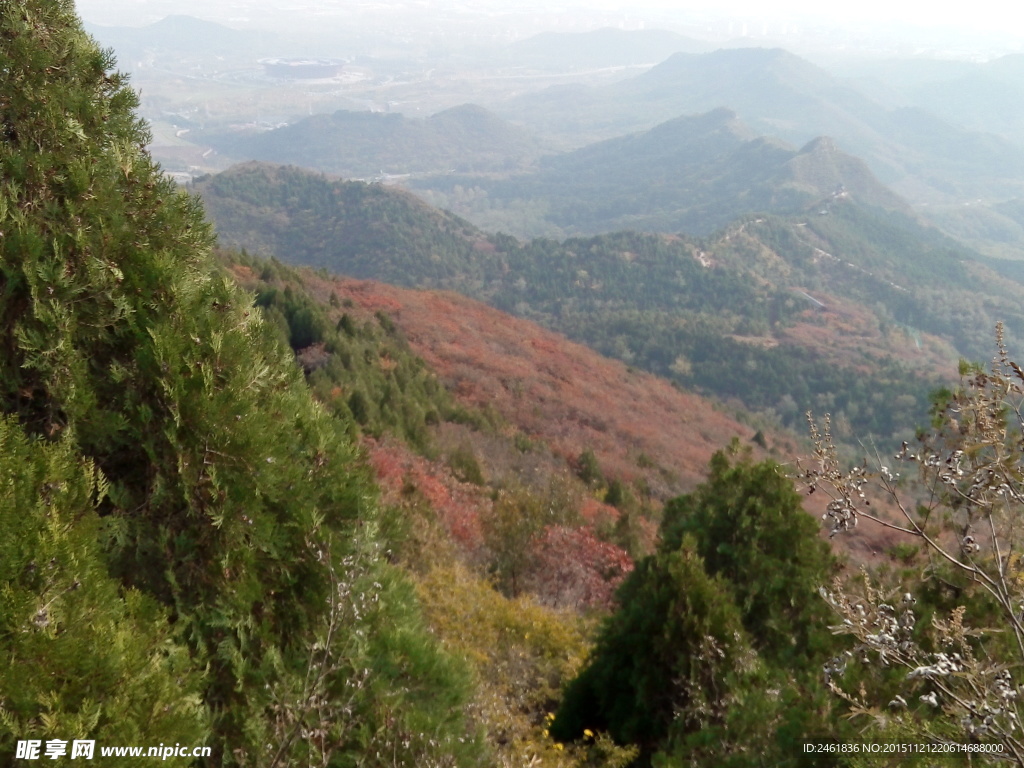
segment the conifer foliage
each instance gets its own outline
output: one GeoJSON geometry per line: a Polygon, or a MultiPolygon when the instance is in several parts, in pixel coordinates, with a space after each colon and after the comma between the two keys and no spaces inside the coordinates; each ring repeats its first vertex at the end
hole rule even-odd
{"type": "Polygon", "coordinates": [[[834,645],[814,589],[834,571],[833,557],[816,535],[816,524],[802,509],[792,483],[771,460],[757,463],[735,442],[712,457],[708,479],[692,493],[670,501],[665,508],[658,551],[638,563],[619,589],[620,608],[603,625],[587,667],[569,684],[550,733],[557,739],[578,740],[589,730],[605,730],[620,744],[639,748],[636,766],[715,765],[817,765],[798,751],[802,742],[841,737],[845,729],[830,707],[815,673],[834,645]]]}
{"type": "Polygon", "coordinates": [[[802,499],[779,466],[769,461],[754,463],[743,457],[736,439],[728,450],[716,453],[711,460],[708,480],[692,493],[670,501],[665,507],[660,548],[667,553],[679,547],[685,535],[692,536],[709,574],[723,577],[731,585],[733,598],[742,611],[744,626],[754,639],[757,651],[774,662],[806,662],[819,656],[832,645],[827,609],[816,592],[835,570],[834,559],[825,543],[818,538],[816,521],[802,509],[802,499]]]}
{"type": "Polygon", "coordinates": [[[0,619],[4,663],[0,668],[0,753],[8,755],[7,733],[23,739],[92,738],[104,743],[204,743],[209,721],[201,702],[201,680],[185,648],[175,643],[165,610],[151,598],[133,589],[120,594],[118,583],[108,574],[96,545],[100,520],[95,510],[96,497],[103,492],[102,479],[91,463],[77,460],[67,444],[49,445],[27,439],[13,419],[0,419],[0,619]]]}
{"type": "Polygon", "coordinates": [[[465,764],[475,758],[459,717],[464,675],[426,636],[409,586],[383,560],[370,484],[356,466],[348,429],[315,404],[289,354],[247,296],[217,274],[211,256],[212,238],[197,203],[174,189],[145,153],[146,129],[131,112],[137,100],[111,62],[84,34],[67,0],[17,0],[0,8],[0,409],[0,654],[12,667],[0,673],[0,753],[20,738],[84,738],[212,745],[211,764],[283,765],[465,764]]]}

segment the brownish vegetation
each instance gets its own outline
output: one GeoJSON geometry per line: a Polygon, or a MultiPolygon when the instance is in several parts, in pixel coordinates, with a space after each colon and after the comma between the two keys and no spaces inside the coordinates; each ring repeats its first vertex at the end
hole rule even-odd
{"type": "MultiPolygon", "coordinates": [[[[707,399],[678,389],[665,380],[607,358],[560,335],[457,294],[400,288],[384,283],[324,275],[302,270],[304,289],[328,307],[334,294],[332,317],[347,313],[366,321],[384,312],[461,404],[498,415],[504,435],[488,435],[459,424],[441,424],[434,434],[442,450],[468,443],[490,479],[532,482],[538,488],[591,449],[605,477],[641,489],[652,506],[692,489],[704,479],[709,457],[736,436],[763,453],[753,440],[756,429],[739,422],[707,399]]],[[[484,490],[456,479],[443,461],[427,461],[396,440],[370,443],[370,459],[388,501],[400,500],[403,490],[415,489],[435,513],[440,524],[470,559],[482,563],[479,518],[491,504],[484,490]]],[[[857,343],[851,329],[862,329],[868,350],[882,344],[913,343],[897,329],[883,340],[875,324],[855,310],[854,304],[829,297],[835,309],[827,312],[808,311],[806,319],[786,331],[826,354],[838,354],[839,347],[857,343]]],[[[883,559],[894,542],[892,535],[873,533],[838,543],[858,562],[883,559]]],[[[576,498],[581,523],[592,529],[614,525],[620,512],[592,495],[576,498]]],[[[803,452],[794,437],[784,432],[768,432],[765,440],[776,459],[786,464],[803,452]]],[[[933,338],[923,335],[918,362],[929,370],[941,370],[941,361],[950,352],[933,338]]],[[[637,521],[641,550],[649,552],[655,541],[656,522],[640,517],[637,521]]],[[[232,265],[235,279],[251,288],[258,280],[247,266],[232,265]]],[[[809,495],[804,505],[814,517],[824,512],[824,500],[809,495]]]]}
{"type": "Polygon", "coordinates": [[[677,390],[666,381],[608,359],[553,332],[455,294],[408,290],[374,282],[337,278],[321,288],[327,295],[332,290],[368,313],[384,311],[404,333],[415,353],[423,358],[460,400],[473,407],[494,409],[528,438],[545,443],[558,455],[570,460],[591,448],[606,475],[629,483],[644,479],[653,497],[662,499],[692,487],[703,478],[709,457],[736,435],[748,442],[756,431],[736,421],[703,398],[677,390]]]}

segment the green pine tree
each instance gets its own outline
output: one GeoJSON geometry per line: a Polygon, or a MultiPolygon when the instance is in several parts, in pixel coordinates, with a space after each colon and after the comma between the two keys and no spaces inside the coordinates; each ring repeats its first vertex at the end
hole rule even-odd
{"type": "MultiPolygon", "coordinates": [[[[77,458],[66,441],[52,446],[26,437],[17,422],[0,417],[0,635],[4,661],[0,669],[0,754],[14,755],[15,739],[96,739],[102,744],[206,744],[209,734],[208,713],[202,703],[202,674],[168,621],[167,610],[139,590],[125,590],[109,575],[99,547],[101,521],[95,506],[104,493],[104,480],[92,465],[77,458]]],[[[172,758],[169,764],[183,765],[187,762],[172,758]]]]}
{"type": "Polygon", "coordinates": [[[672,500],[666,505],[662,522],[660,549],[673,552],[686,535],[692,536],[710,574],[722,577],[730,584],[733,596],[744,617],[743,622],[758,652],[775,663],[815,663],[835,647],[828,627],[830,616],[827,605],[818,596],[818,587],[829,582],[837,567],[828,545],[818,537],[818,524],[802,507],[802,499],[780,467],[772,461],[753,462],[735,439],[729,449],[716,452],[711,460],[708,479],[692,493],[672,500]]]}
{"type": "MultiPolygon", "coordinates": [[[[52,581],[5,570],[0,611],[2,658],[36,652],[40,668],[55,670],[28,699],[0,688],[5,742],[28,724],[45,723],[50,706],[81,733],[99,738],[107,721],[120,718],[119,733],[149,735],[166,720],[169,734],[213,746],[211,765],[286,765],[332,759],[340,764],[383,765],[386,758],[412,764],[441,758],[463,764],[476,754],[460,718],[466,676],[428,637],[408,585],[385,561],[371,484],[358,463],[349,428],[314,402],[287,349],[247,296],[219,274],[211,255],[212,237],[197,202],[174,188],[144,151],[148,135],[132,111],[137,99],[106,55],[83,33],[69,0],[15,0],[0,11],[0,408],[42,456],[62,456],[61,473],[81,472],[77,501],[46,523],[65,522],[68,540],[19,522],[4,547],[22,553],[11,567],[26,569],[37,551],[60,552],[52,581]],[[49,604],[55,627],[62,616],[107,623],[92,636],[81,626],[59,641],[22,648],[40,611],[49,604]],[[101,665],[110,651],[101,638],[124,645],[124,657],[88,691],[68,694],[61,679],[101,665]],[[152,705],[167,696],[167,717],[153,717],[152,705]]],[[[3,525],[17,511],[8,504],[3,525]]]]}
{"type": "Polygon", "coordinates": [[[640,748],[639,765],[649,765],[654,753],[666,748],[672,740],[722,726],[734,695],[751,683],[760,665],[742,628],[741,616],[723,580],[708,575],[691,539],[687,538],[676,550],[642,560],[621,587],[618,597],[622,606],[603,627],[588,667],[569,686],[550,732],[557,739],[566,741],[582,738],[585,729],[608,732],[620,745],[634,744],[640,748]]]}
{"type": "Polygon", "coordinates": [[[771,461],[756,463],[735,443],[712,457],[708,480],[691,493],[666,504],[658,552],[638,563],[619,591],[620,608],[603,626],[588,667],[569,686],[551,731],[558,739],[579,739],[584,729],[605,730],[620,744],[639,746],[638,766],[792,764],[805,759],[799,751],[801,743],[844,732],[820,677],[821,664],[834,647],[825,605],[815,591],[830,578],[835,563],[827,547],[819,540],[814,520],[803,511],[793,485],[771,461]]]}

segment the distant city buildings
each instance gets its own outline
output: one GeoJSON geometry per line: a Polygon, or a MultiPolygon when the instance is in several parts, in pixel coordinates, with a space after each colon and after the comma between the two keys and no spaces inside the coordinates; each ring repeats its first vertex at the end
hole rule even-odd
{"type": "Polygon", "coordinates": [[[285,79],[323,79],[336,77],[340,74],[346,62],[336,59],[275,58],[261,59],[259,63],[263,66],[266,74],[271,77],[285,79]]]}

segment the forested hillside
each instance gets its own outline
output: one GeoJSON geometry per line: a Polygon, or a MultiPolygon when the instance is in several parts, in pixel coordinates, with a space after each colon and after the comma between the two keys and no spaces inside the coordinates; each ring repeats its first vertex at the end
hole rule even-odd
{"type": "MultiPolygon", "coordinates": [[[[387,378],[381,412],[418,391],[401,372],[415,366],[408,349],[419,352],[461,408],[439,408],[424,453],[413,457],[393,440],[397,428],[365,422],[364,435],[377,478],[405,522],[396,556],[412,570],[439,638],[467,653],[478,673],[479,714],[508,766],[531,754],[537,765],[646,765],[656,752],[712,763],[758,750],[789,765],[796,738],[835,738],[843,729],[832,720],[839,713],[799,665],[829,648],[822,604],[810,599],[806,612],[785,610],[778,595],[769,590],[750,614],[752,637],[767,638],[763,627],[787,616],[787,629],[772,636],[772,651],[759,640],[744,651],[758,673],[740,679],[704,721],[717,740],[712,750],[699,740],[670,747],[666,739],[641,739],[631,724],[636,716],[625,709],[611,717],[583,715],[578,734],[553,721],[549,704],[580,667],[584,642],[596,628],[564,608],[607,610],[614,586],[630,610],[652,610],[631,584],[662,567],[649,557],[662,501],[680,488],[697,491],[700,509],[733,487],[733,498],[779,510],[786,540],[757,566],[789,573],[774,588],[807,592],[834,567],[790,483],[770,460],[755,464],[750,449],[771,442],[774,456],[793,450],[775,434],[758,435],[649,375],[629,371],[521,320],[513,320],[464,298],[328,276],[225,252],[221,261],[259,296],[287,297],[280,308],[304,306],[324,331],[298,354],[311,384],[335,408],[346,409],[345,394],[370,390],[362,360],[348,359],[348,347],[357,340],[384,336],[389,352],[366,361],[387,378]],[[771,680],[786,694],[782,701],[761,700],[747,688],[771,680]],[[790,628],[811,646],[793,656],[781,651],[790,628]],[[738,696],[755,707],[727,718],[719,708],[738,696]],[[734,439],[728,453],[711,453],[733,433],[751,441],[746,450],[734,439]],[[699,482],[710,456],[713,474],[730,468],[709,487],[699,482]],[[500,594],[472,574],[484,567],[500,594]],[[644,574],[635,577],[632,558],[639,558],[644,574]],[[551,742],[552,733],[578,743],[551,742]]],[[[695,561],[678,586],[704,590],[704,567],[695,561]]],[[[684,497],[669,501],[661,528],[682,524],[676,510],[692,501],[684,497]]],[[[709,548],[729,537],[709,527],[704,542],[709,548]]],[[[733,616],[732,597],[719,586],[715,596],[733,616]]],[[[650,658],[645,674],[662,675],[667,671],[650,658]]],[[[685,628],[671,642],[693,643],[685,628]]],[[[614,662],[624,676],[631,674],[629,664],[614,662]]],[[[566,706],[578,707],[571,688],[566,706]]],[[[615,681],[608,692],[626,690],[615,681]]],[[[302,310],[281,315],[300,319],[302,310]]],[[[679,546],[672,538],[665,553],[679,546]]],[[[718,637],[724,627],[708,628],[718,637]]]]}
{"type": "MultiPolygon", "coordinates": [[[[176,191],[140,149],[145,134],[130,112],[134,96],[82,32],[68,6],[28,3],[2,19],[3,119],[2,255],[4,336],[0,564],[0,642],[7,663],[0,672],[0,747],[5,755],[66,754],[71,740],[94,742],[100,765],[109,746],[177,744],[191,748],[164,761],[176,765],[472,766],[477,765],[623,766],[638,754],[599,733],[574,746],[551,741],[545,726],[563,685],[582,664],[594,622],[578,609],[609,610],[612,590],[633,567],[626,544],[640,557],[650,545],[651,504],[583,449],[568,474],[553,465],[532,486],[510,477],[486,479],[471,449],[443,446],[447,470],[432,456],[429,428],[448,424],[501,436],[501,417],[458,405],[409,349],[384,313],[372,314],[339,295],[321,305],[285,267],[225,253],[215,260],[209,231],[195,200],[176,191]],[[244,293],[224,272],[225,266],[256,293],[244,293]],[[379,498],[370,471],[385,485],[379,498]]],[[[518,453],[535,453],[542,440],[509,438],[518,453]]]]}
{"type": "Polygon", "coordinates": [[[560,241],[539,239],[524,243],[504,235],[488,235],[449,214],[434,211],[401,192],[378,186],[336,181],[298,170],[249,164],[196,184],[225,243],[342,273],[410,285],[450,288],[561,331],[601,352],[761,414],[770,422],[800,429],[806,410],[833,412],[842,440],[895,440],[927,421],[928,391],[945,384],[958,356],[984,360],[996,319],[1005,320],[1010,339],[1024,336],[1019,286],[987,270],[973,253],[901,212],[863,205],[846,197],[832,197],[798,217],[749,216],[707,238],[619,233],[560,241]]]}
{"type": "MultiPolygon", "coordinates": [[[[707,401],[670,385],[667,381],[600,355],[541,327],[453,293],[403,289],[382,283],[320,274],[226,253],[233,276],[244,286],[257,290],[257,303],[268,305],[293,339],[302,337],[297,354],[318,397],[342,414],[348,409],[368,413],[356,419],[368,435],[394,434],[430,454],[433,439],[446,439],[437,432],[459,432],[475,448],[484,476],[506,473],[500,466],[487,466],[493,436],[511,436],[516,452],[539,457],[550,451],[558,460],[575,465],[583,453],[593,453],[603,478],[631,485],[635,493],[658,504],[695,486],[703,477],[711,454],[735,437],[751,443],[758,430],[735,420],[707,401]],[[310,324],[319,329],[313,335],[296,332],[310,324]],[[410,416],[398,421],[398,405],[410,416]],[[350,406],[366,399],[372,407],[350,406]]],[[[757,438],[777,456],[788,455],[796,448],[784,433],[768,432],[757,438]]]]}
{"type": "MultiPolygon", "coordinates": [[[[831,139],[819,137],[798,149],[772,137],[760,136],[724,107],[702,115],[678,117],[644,132],[630,134],[543,159],[536,171],[497,179],[457,174],[412,180],[409,185],[430,202],[463,215],[486,228],[514,227],[513,234],[546,234],[545,230],[569,234],[595,234],[624,229],[707,236],[742,215],[754,212],[784,214],[801,213],[834,197],[848,196],[864,205],[911,212],[908,204],[879,182],[862,161],[842,151],[831,139]],[[520,225],[512,216],[515,212],[526,219],[520,225]]],[[[323,169],[322,163],[313,162],[307,167],[323,169]]]]}
{"type": "Polygon", "coordinates": [[[283,261],[321,267],[346,266],[336,272],[364,278],[375,277],[388,282],[409,285],[413,280],[440,286],[469,272],[479,279],[481,275],[475,250],[490,248],[486,236],[455,216],[430,208],[412,195],[378,185],[336,182],[297,168],[248,163],[233,167],[230,172],[198,180],[195,190],[201,193],[209,219],[225,224],[218,233],[221,244],[242,247],[265,256],[275,255],[283,261]],[[288,256],[288,252],[312,254],[306,261],[288,256]]]}
{"type": "MultiPolygon", "coordinates": [[[[489,697],[483,715],[507,760],[533,753],[539,765],[583,758],[585,765],[621,765],[634,753],[636,766],[672,759],[710,765],[743,765],[764,757],[786,766],[807,740],[826,746],[855,738],[819,681],[819,665],[846,688],[859,682],[892,689],[902,675],[849,670],[836,642],[822,628],[831,619],[814,591],[835,568],[790,482],[772,462],[755,463],[738,442],[712,457],[709,480],[666,505],[656,552],[631,567],[613,541],[642,553],[651,486],[643,472],[628,482],[614,451],[616,441],[644,448],[635,467],[652,470],[652,457],[680,456],[651,438],[675,434],[680,443],[715,427],[690,421],[700,412],[682,394],[660,391],[633,372],[618,385],[606,367],[520,321],[500,323],[467,299],[327,276],[225,253],[226,262],[243,283],[266,295],[268,283],[316,316],[338,317],[338,334],[355,338],[391,337],[389,353],[372,364],[405,390],[404,376],[390,376],[411,364],[404,343],[421,352],[468,411],[433,432],[446,466],[404,453],[386,437],[371,444],[372,463],[391,503],[419,527],[435,519],[463,559],[488,566],[501,589],[521,596],[509,603],[461,569],[438,563],[438,535],[416,526],[400,557],[414,568],[437,631],[444,641],[469,653],[482,677],[477,693],[489,697]],[[585,670],[566,690],[556,719],[543,714],[551,680],[567,681],[575,667],[551,663],[551,652],[577,654],[589,629],[523,602],[526,592],[550,605],[607,605],[607,584],[621,583],[620,606],[601,626],[585,670]],[[557,462],[582,444],[572,439],[594,441],[573,465],[574,478],[558,477],[557,462]],[[526,539],[538,509],[531,499],[542,500],[557,523],[526,539]],[[654,395],[662,423],[646,426],[646,394],[654,395]],[[585,487],[605,498],[604,506],[576,495],[585,487]],[[637,752],[615,752],[603,730],[637,752]],[[675,399],[680,399],[684,424],[672,424],[675,399]],[[698,687],[671,683],[682,674],[701,681],[698,687]],[[608,388],[629,386],[618,406],[608,388]],[[512,477],[535,479],[530,487],[507,485],[512,477]],[[631,421],[619,425],[616,408],[629,409],[631,421]],[[510,677],[510,654],[516,658],[517,678],[510,677]],[[491,505],[481,491],[497,489],[491,505]],[[548,742],[549,734],[574,743],[548,742]]],[[[846,540],[889,552],[903,588],[916,589],[923,616],[940,615],[967,593],[954,572],[918,585],[916,568],[923,562],[914,546],[879,534],[846,540]]],[[[299,352],[310,381],[335,398],[364,376],[361,364],[331,369],[320,354],[345,358],[345,343],[325,329],[322,340],[299,352]]],[[[927,700],[901,717],[898,728],[928,727],[927,700]]],[[[896,742],[911,730],[878,731],[896,742]]],[[[841,758],[825,757],[820,764],[844,764],[841,758]]],[[[984,601],[974,619],[991,610],[984,601]]],[[[862,714],[856,729],[872,722],[862,714]]]]}

